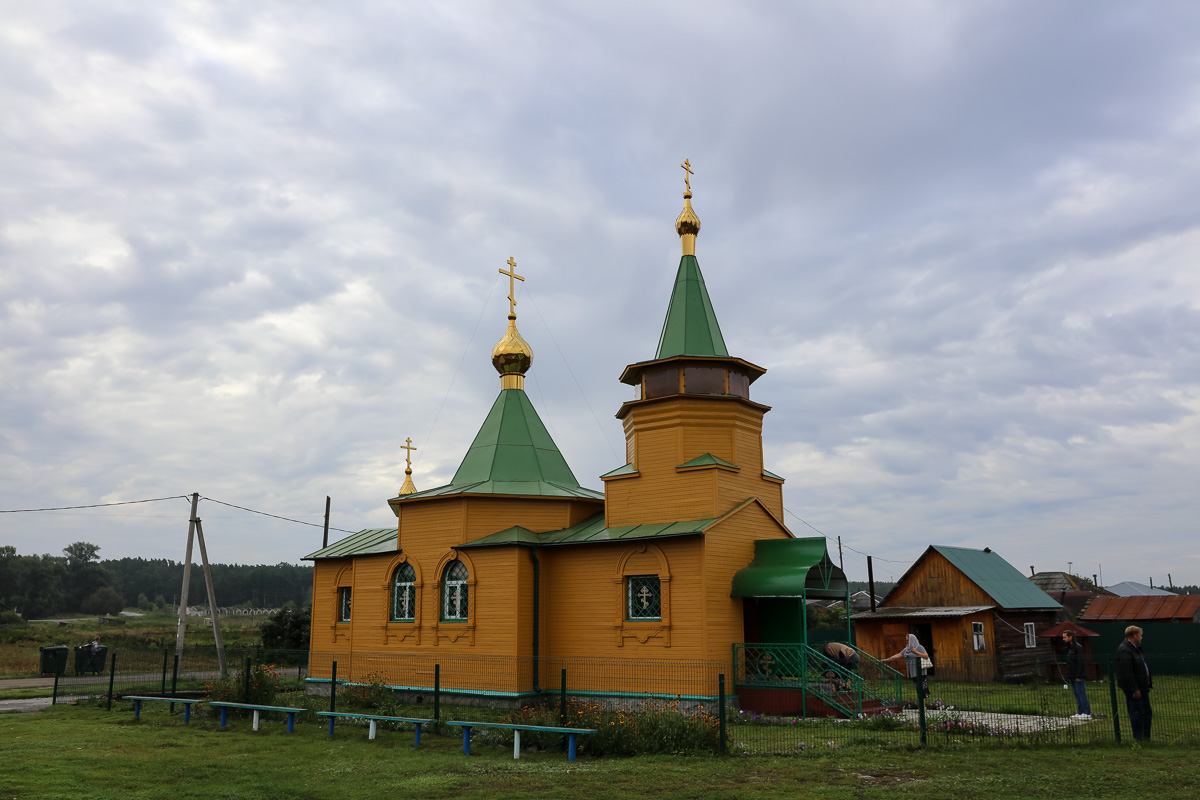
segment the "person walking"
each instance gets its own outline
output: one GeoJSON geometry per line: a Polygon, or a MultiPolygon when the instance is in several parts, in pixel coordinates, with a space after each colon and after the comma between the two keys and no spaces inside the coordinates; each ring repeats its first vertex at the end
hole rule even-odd
{"type": "Polygon", "coordinates": [[[1142,742],[1150,740],[1152,715],[1149,694],[1153,686],[1150,670],[1142,648],[1143,632],[1140,627],[1131,625],[1125,629],[1126,639],[1118,646],[1116,664],[1118,685],[1126,695],[1128,715],[1136,746],[1142,742]]]}
{"type": "Polygon", "coordinates": [[[1086,667],[1084,651],[1082,645],[1077,641],[1074,631],[1067,630],[1062,632],[1062,638],[1066,651],[1066,679],[1073,691],[1077,705],[1077,712],[1073,718],[1087,720],[1092,719],[1090,704],[1086,691],[1086,667]]]}

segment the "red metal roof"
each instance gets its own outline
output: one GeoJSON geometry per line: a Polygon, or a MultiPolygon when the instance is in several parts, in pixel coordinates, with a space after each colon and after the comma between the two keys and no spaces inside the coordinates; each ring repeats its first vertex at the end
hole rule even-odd
{"type": "Polygon", "coordinates": [[[1100,636],[1096,632],[1089,630],[1069,621],[1065,621],[1056,625],[1037,635],[1040,638],[1056,638],[1061,636],[1064,631],[1070,631],[1074,633],[1077,638],[1082,638],[1100,636]]]}
{"type": "Polygon", "coordinates": [[[1096,597],[1079,617],[1080,621],[1153,620],[1179,620],[1194,621],[1200,611],[1200,595],[1141,595],[1126,597],[1096,597]]]}

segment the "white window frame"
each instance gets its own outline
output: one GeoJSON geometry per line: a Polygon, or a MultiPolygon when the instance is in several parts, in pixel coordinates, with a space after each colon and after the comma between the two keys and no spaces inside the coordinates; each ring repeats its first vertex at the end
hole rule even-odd
{"type": "Polygon", "coordinates": [[[1031,622],[1024,623],[1025,645],[1026,648],[1034,648],[1037,646],[1036,633],[1036,628],[1035,623],[1031,622]]]}
{"type": "Polygon", "coordinates": [[[393,589],[391,609],[391,621],[408,622],[415,621],[416,604],[415,571],[411,565],[406,562],[396,568],[393,579],[393,589]]]}
{"type": "Polygon", "coordinates": [[[984,629],[984,624],[981,622],[972,622],[972,632],[974,652],[986,652],[986,643],[984,629]]]}
{"type": "Polygon", "coordinates": [[[465,564],[456,559],[448,564],[443,572],[443,580],[441,604],[441,622],[467,622],[469,617],[469,573],[465,564]],[[461,570],[461,577],[457,574],[457,570],[461,570]],[[452,575],[453,570],[456,574],[452,575]]]}

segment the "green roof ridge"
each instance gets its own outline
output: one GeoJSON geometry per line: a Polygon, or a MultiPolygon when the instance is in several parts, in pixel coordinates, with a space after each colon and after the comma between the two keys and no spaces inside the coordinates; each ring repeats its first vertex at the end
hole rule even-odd
{"type": "Polygon", "coordinates": [[[685,356],[729,357],[696,256],[684,255],[681,259],[658,346],[656,359],[685,356]]]}
{"type": "Polygon", "coordinates": [[[702,455],[677,466],[676,469],[717,465],[739,470],[741,468],[729,462],[708,452],[702,455]]]}

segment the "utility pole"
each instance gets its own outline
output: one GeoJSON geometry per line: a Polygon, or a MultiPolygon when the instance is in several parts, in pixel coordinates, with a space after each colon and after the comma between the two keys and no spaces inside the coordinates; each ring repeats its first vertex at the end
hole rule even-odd
{"type": "Polygon", "coordinates": [[[841,537],[840,534],[837,538],[838,543],[839,557],[839,568],[844,571],[844,565],[842,545],[841,537]]]}
{"type": "Polygon", "coordinates": [[[330,508],[331,500],[328,495],[326,499],[324,519],[324,523],[323,548],[328,547],[329,524],[330,516],[330,508]]]}
{"type": "Polygon", "coordinates": [[[206,548],[200,518],[195,518],[195,525],[202,561],[202,567],[205,579],[211,617],[213,628],[215,645],[217,650],[219,670],[222,678],[226,677],[227,671],[220,624],[220,618],[216,602],[211,567],[207,557],[206,548]]]}
{"type": "Polygon", "coordinates": [[[176,655],[181,657],[184,646],[188,598],[189,594],[193,544],[197,521],[198,493],[193,493],[189,523],[181,593],[179,605],[179,615],[177,631],[176,655]]]}

